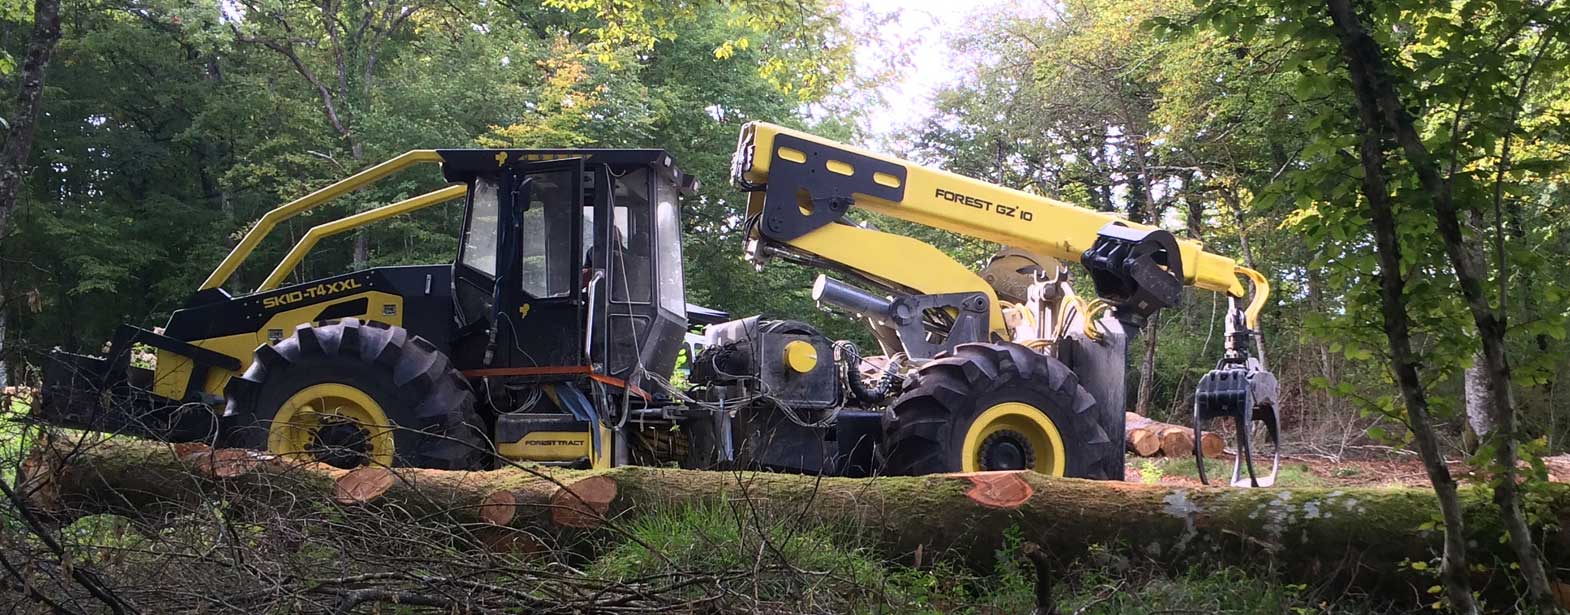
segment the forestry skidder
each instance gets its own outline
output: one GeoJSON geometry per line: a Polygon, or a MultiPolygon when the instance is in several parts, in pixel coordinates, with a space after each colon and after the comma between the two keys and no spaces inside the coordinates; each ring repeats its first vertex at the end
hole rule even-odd
{"type": "Polygon", "coordinates": [[[876,357],[797,320],[740,319],[685,303],[678,199],[697,187],[664,150],[447,150],[410,152],[271,211],[260,220],[160,332],[122,325],[104,357],[57,353],[48,370],[40,413],[55,423],[303,456],[344,467],[368,463],[458,469],[491,468],[495,458],[592,467],[677,460],[698,467],[738,466],[845,475],[1031,469],[1050,475],[1122,479],[1125,366],[1128,343],[1153,313],[1177,303],[1186,284],[1229,295],[1227,354],[1199,386],[1195,421],[1226,415],[1237,420],[1240,457],[1252,471],[1251,426],[1261,420],[1275,442],[1275,378],[1247,353],[1268,288],[1263,276],[1169,233],[1027,193],[881,156],[766,123],[743,127],[731,179],[747,195],[745,256],[758,267],[776,258],[826,270],[812,290],[818,303],[866,323],[879,347],[876,357]],[[459,198],[465,199],[465,224],[451,264],[383,267],[279,287],[317,241],[385,218],[459,198]],[[419,162],[439,164],[451,187],[313,227],[254,291],[234,297],[221,287],[277,223],[419,162]],[[1006,248],[977,273],[927,243],[851,222],[857,209],[997,242],[1006,248]],[[707,325],[684,388],[669,384],[689,327],[707,325]],[[1075,294],[1064,260],[1087,268],[1096,298],[1075,294]],[[157,351],[153,369],[129,364],[136,345],[157,351]]]}

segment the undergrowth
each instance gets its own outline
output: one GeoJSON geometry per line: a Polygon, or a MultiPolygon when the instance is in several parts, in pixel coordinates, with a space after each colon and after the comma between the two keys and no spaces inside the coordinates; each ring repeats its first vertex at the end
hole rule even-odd
{"type": "MultiPolygon", "coordinates": [[[[1019,530],[1011,529],[990,570],[977,573],[945,559],[919,567],[883,560],[871,546],[851,533],[792,519],[761,521],[750,510],[716,505],[681,507],[644,516],[627,524],[627,537],[607,545],[586,572],[614,583],[673,577],[703,579],[685,591],[694,601],[717,592],[731,595],[708,607],[774,612],[1028,614],[1036,607],[1035,567],[1019,554],[1023,543],[1019,530]]],[[[1230,566],[1198,564],[1171,572],[1154,563],[1129,561],[1119,548],[1096,547],[1076,560],[1056,563],[1052,593],[1060,612],[1081,615],[1143,614],[1151,612],[1333,614],[1386,613],[1367,601],[1322,595],[1305,584],[1290,584],[1230,566]]]]}
{"type": "MultiPolygon", "coordinates": [[[[0,394],[0,460],[9,461],[21,459],[27,445],[24,428],[24,424],[19,421],[30,412],[29,400],[21,395],[11,394],[0,394]]],[[[0,479],[9,483],[14,481],[14,463],[0,463],[0,479]]]]}

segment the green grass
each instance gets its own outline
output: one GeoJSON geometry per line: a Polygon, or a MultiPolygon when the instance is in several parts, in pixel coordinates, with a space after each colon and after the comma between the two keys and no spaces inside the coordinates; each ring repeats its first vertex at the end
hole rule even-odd
{"type": "MultiPolygon", "coordinates": [[[[1158,482],[1160,476],[1180,476],[1197,479],[1198,472],[1195,460],[1191,457],[1139,460],[1133,465],[1142,477],[1157,476],[1158,480],[1145,482],[1158,482]]],[[[1316,475],[1305,464],[1283,461],[1276,480],[1276,486],[1297,487],[1327,486],[1327,481],[1316,475]]],[[[1206,473],[1212,483],[1230,480],[1233,462],[1229,459],[1206,459],[1206,473]]],[[[1269,474],[1269,458],[1256,458],[1255,473],[1261,476],[1269,474]]],[[[1247,478],[1246,467],[1241,475],[1247,478]]]]}
{"type": "Polygon", "coordinates": [[[0,397],[0,479],[10,483],[13,479],[14,469],[25,451],[27,445],[25,436],[24,425],[19,421],[31,410],[28,401],[18,396],[0,397]]]}
{"type": "Polygon", "coordinates": [[[1085,615],[1132,615],[1156,612],[1187,613],[1346,615],[1394,612],[1392,607],[1376,607],[1364,601],[1339,596],[1319,595],[1306,584],[1291,584],[1251,576],[1237,567],[1197,566],[1172,575],[1150,570],[1136,570],[1123,573],[1102,568],[1078,568],[1073,591],[1059,602],[1061,612],[1085,615]]]}
{"type": "MultiPolygon", "coordinates": [[[[633,538],[610,542],[585,572],[608,581],[631,582],[676,572],[728,580],[685,589],[686,596],[697,599],[723,588],[732,608],[785,612],[967,614],[983,615],[1030,612],[1035,606],[1035,571],[1019,554],[1021,532],[1011,529],[991,571],[973,571],[943,561],[917,568],[884,560],[853,533],[795,520],[753,520],[745,506],[738,510],[718,505],[681,507],[633,520],[626,527],[633,538]],[[637,541],[653,546],[661,555],[652,553],[637,541]]],[[[1308,587],[1254,576],[1231,566],[1198,565],[1170,573],[1153,564],[1133,561],[1122,555],[1122,549],[1096,548],[1055,575],[1054,598],[1062,612],[1086,615],[1143,614],[1155,611],[1252,614],[1371,613],[1379,611],[1359,602],[1335,603],[1336,598],[1314,594],[1308,587]]]]}
{"type": "MultiPolygon", "coordinates": [[[[822,526],[755,518],[744,505],[736,509],[714,504],[681,507],[637,518],[625,527],[631,538],[614,545],[594,561],[588,573],[607,580],[626,581],[679,572],[698,572],[722,577],[755,571],[746,582],[746,594],[765,603],[790,599],[805,604],[831,605],[840,603],[855,587],[878,587],[884,581],[882,568],[867,550],[855,546],[848,536],[839,535],[822,526]]],[[[683,592],[695,598],[701,596],[706,588],[695,585],[683,592]]]]}

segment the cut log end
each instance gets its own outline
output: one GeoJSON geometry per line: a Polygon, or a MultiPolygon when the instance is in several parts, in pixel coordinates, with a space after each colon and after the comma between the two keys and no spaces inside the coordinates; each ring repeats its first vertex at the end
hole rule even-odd
{"type": "Polygon", "coordinates": [[[1223,456],[1225,449],[1225,441],[1220,435],[1210,432],[1204,432],[1201,436],[1200,443],[1203,455],[1208,458],[1219,458],[1223,456]]]}
{"type": "Polygon", "coordinates": [[[1033,489],[1021,476],[1021,471],[1003,471],[999,472],[976,472],[962,475],[974,485],[966,494],[970,500],[988,508],[1011,509],[1016,508],[1028,501],[1033,494],[1033,489]]]}
{"type": "Polygon", "coordinates": [[[486,496],[482,501],[479,508],[479,515],[482,520],[488,523],[499,526],[508,526],[516,516],[516,506],[518,502],[518,498],[508,491],[496,491],[486,496]]]}
{"type": "MultiPolygon", "coordinates": [[[[1187,426],[1159,422],[1129,411],[1125,416],[1125,437],[1127,450],[1146,458],[1158,454],[1168,457],[1183,458],[1192,457],[1195,451],[1195,430],[1187,426]]],[[[1201,432],[1199,438],[1200,451],[1205,457],[1216,458],[1224,455],[1225,441],[1220,435],[1209,432],[1201,432]]]]}
{"type": "Polygon", "coordinates": [[[30,506],[41,511],[51,512],[59,509],[61,500],[60,475],[62,468],[59,457],[51,448],[39,445],[21,463],[18,479],[18,491],[30,506]]]}
{"type": "Polygon", "coordinates": [[[1191,430],[1183,429],[1166,430],[1160,437],[1162,454],[1170,458],[1176,458],[1192,456],[1194,449],[1194,442],[1191,430]]]}
{"type": "Polygon", "coordinates": [[[1141,457],[1151,457],[1161,451],[1161,441],[1152,430],[1141,428],[1131,428],[1126,431],[1126,444],[1129,451],[1141,457]]]}
{"type": "Polygon", "coordinates": [[[575,528],[594,528],[602,525],[613,501],[617,495],[618,487],[615,479],[605,476],[594,476],[579,480],[555,492],[550,500],[552,520],[557,526],[575,528]]]}
{"type": "Polygon", "coordinates": [[[397,481],[397,475],[389,468],[377,466],[368,466],[351,470],[334,480],[334,501],[343,505],[356,505],[369,503],[386,493],[397,481]]]}

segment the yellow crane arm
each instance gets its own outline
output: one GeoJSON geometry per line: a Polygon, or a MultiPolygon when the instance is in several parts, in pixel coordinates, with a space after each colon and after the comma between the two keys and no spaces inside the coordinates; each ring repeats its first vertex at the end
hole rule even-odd
{"type": "MultiPolygon", "coordinates": [[[[747,215],[755,220],[753,239],[786,245],[873,279],[893,282],[926,293],[955,292],[958,287],[997,299],[989,286],[976,275],[956,276],[953,266],[934,264],[934,248],[916,240],[899,243],[877,237],[891,235],[835,223],[852,207],[1072,262],[1081,262],[1109,225],[1116,223],[1134,231],[1152,231],[1154,227],[1128,222],[1113,215],[867,151],[773,124],[758,122],[745,125],[733,163],[732,178],[737,185],[752,192],[747,215]],[[795,197],[796,208],[765,207],[772,200],[787,200],[795,197]],[[877,261],[863,254],[880,249],[898,251],[877,261]],[[789,189],[797,194],[775,194],[789,189]]],[[[1205,251],[1199,242],[1171,238],[1181,262],[1168,264],[1182,272],[1182,283],[1243,299],[1249,293],[1239,275],[1245,275],[1253,283],[1254,295],[1248,317],[1254,321],[1269,289],[1262,276],[1238,265],[1232,258],[1205,251]]],[[[991,330],[1002,331],[1001,313],[993,309],[991,330]]]]}

